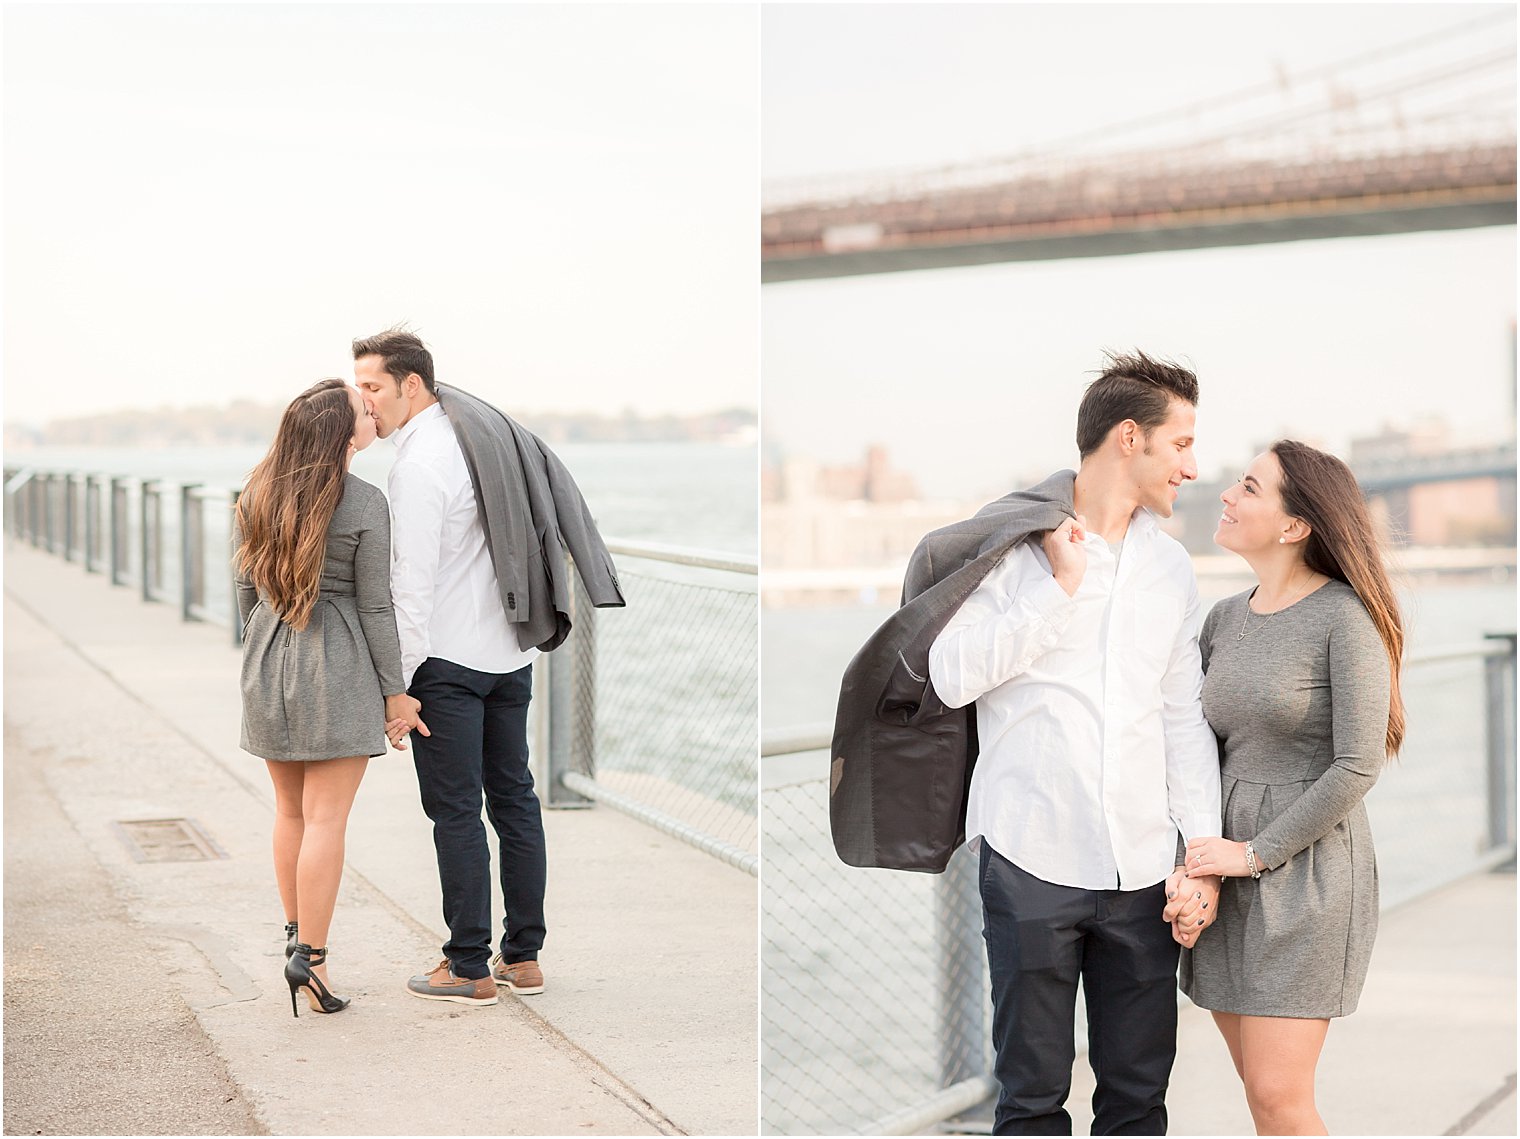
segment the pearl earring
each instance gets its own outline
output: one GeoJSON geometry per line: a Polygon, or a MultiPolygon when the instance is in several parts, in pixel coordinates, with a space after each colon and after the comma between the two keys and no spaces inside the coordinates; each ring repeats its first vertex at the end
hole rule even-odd
{"type": "Polygon", "coordinates": [[[1279,544],[1285,544],[1286,539],[1284,538],[1286,537],[1279,537],[1279,544]]]}

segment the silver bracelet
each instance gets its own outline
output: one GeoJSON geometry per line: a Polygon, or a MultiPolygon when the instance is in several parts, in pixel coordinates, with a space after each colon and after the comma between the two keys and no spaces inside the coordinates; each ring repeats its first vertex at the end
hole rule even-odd
{"type": "Polygon", "coordinates": [[[1261,876],[1261,870],[1258,866],[1257,860],[1252,841],[1246,841],[1244,851],[1248,869],[1250,874],[1253,879],[1259,879],[1261,876]]]}

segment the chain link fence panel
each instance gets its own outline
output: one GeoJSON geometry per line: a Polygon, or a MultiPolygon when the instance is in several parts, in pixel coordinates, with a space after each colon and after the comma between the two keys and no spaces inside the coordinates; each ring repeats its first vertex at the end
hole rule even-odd
{"type": "Polygon", "coordinates": [[[628,797],[721,842],[757,853],[758,657],[758,598],[755,575],[621,556],[618,575],[628,606],[594,611],[595,637],[572,633],[569,644],[581,652],[575,671],[575,733],[585,744],[575,749],[571,769],[608,789],[628,797]]]}
{"type": "MultiPolygon", "coordinates": [[[[821,774],[764,788],[761,803],[765,856],[762,891],[762,1129],[765,1134],[871,1133],[873,1122],[925,1101],[956,1080],[991,1071],[990,999],[973,872],[967,902],[965,871],[976,859],[963,847],[944,876],[847,867],[833,853],[828,814],[827,752],[795,756],[821,774]],[[978,993],[985,1020],[967,1003],[978,993]]],[[[1378,854],[1382,907],[1393,907],[1490,864],[1495,852],[1489,825],[1488,717],[1503,712],[1488,703],[1484,658],[1475,651],[1455,658],[1413,662],[1403,673],[1409,730],[1402,755],[1387,767],[1366,800],[1378,854]]],[[[1078,1051],[1085,1051],[1085,1017],[1079,993],[1076,1021],[1078,1051]]]]}
{"type": "MultiPolygon", "coordinates": [[[[762,879],[762,1131],[767,1134],[869,1133],[873,1121],[938,1093],[943,1072],[941,1034],[965,1038],[967,1025],[955,1014],[970,972],[976,996],[970,1013],[976,1042],[986,1038],[980,1019],[987,997],[984,953],[945,955],[944,933],[935,922],[943,876],[849,867],[835,857],[828,828],[828,780],[822,777],[763,790],[764,868],[762,879]]],[[[978,1043],[972,1067],[987,1070],[984,1047],[978,1043]]],[[[978,908],[972,932],[979,946],[981,922],[978,908]]]]}
{"type": "Polygon", "coordinates": [[[1487,715],[1484,660],[1475,656],[1406,666],[1402,679],[1408,731],[1400,755],[1385,767],[1366,800],[1377,855],[1381,904],[1387,908],[1464,875],[1489,850],[1486,735],[1487,715]]]}

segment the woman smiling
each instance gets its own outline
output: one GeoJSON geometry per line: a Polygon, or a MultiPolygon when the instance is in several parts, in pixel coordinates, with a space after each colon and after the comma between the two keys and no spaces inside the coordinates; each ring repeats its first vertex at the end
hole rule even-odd
{"type": "Polygon", "coordinates": [[[1255,459],[1240,480],[1225,491],[1215,543],[1244,557],[1258,578],[1257,586],[1213,607],[1201,635],[1204,711],[1221,744],[1223,837],[1195,839],[1187,847],[1188,876],[1223,876],[1216,923],[1181,960],[1181,986],[1197,1005],[1212,1010],[1240,1077],[1259,1134],[1325,1134],[1314,1100],[1314,1073],[1330,1019],[1354,1012],[1365,979],[1378,920],[1376,862],[1363,798],[1402,741],[1405,722],[1398,675],[1404,637],[1397,602],[1381,558],[1367,507],[1352,473],[1340,459],[1295,441],[1280,441],[1255,459]]]}

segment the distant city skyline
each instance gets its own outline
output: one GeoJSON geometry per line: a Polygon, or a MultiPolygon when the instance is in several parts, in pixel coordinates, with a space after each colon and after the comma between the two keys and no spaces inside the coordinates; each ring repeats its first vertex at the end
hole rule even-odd
{"type": "MultiPolygon", "coordinates": [[[[767,285],[762,291],[763,435],[769,455],[799,452],[825,463],[848,462],[871,444],[884,445],[927,494],[969,498],[1002,493],[1022,478],[1077,463],[1073,424],[1082,390],[1103,365],[1103,350],[1142,349],[1192,366],[1199,374],[1198,461],[1203,477],[1241,465],[1273,438],[1295,435],[1343,452],[1352,438],[1440,414],[1458,440],[1486,441],[1514,433],[1515,228],[1506,226],[1060,261],[1015,263],[767,285]]],[[[763,16],[763,175],[767,179],[934,166],[1014,154],[1258,85],[1267,87],[1345,58],[1475,24],[1493,54],[1510,56],[1494,78],[1513,84],[1514,19],[1495,5],[906,5],[774,6],[763,16]]],[[[1338,92],[1353,115],[1357,89],[1338,92]]]]}
{"type": "MultiPolygon", "coordinates": [[[[32,448],[156,447],[180,445],[267,444],[273,437],[286,403],[257,403],[245,400],[213,405],[124,409],[56,418],[39,427],[9,423],[4,426],[4,447],[18,452],[32,448]]],[[[756,437],[756,413],[750,408],[730,407],[679,414],[641,414],[627,408],[598,412],[562,412],[550,410],[514,415],[531,431],[550,442],[751,440],[756,437]]]]}

